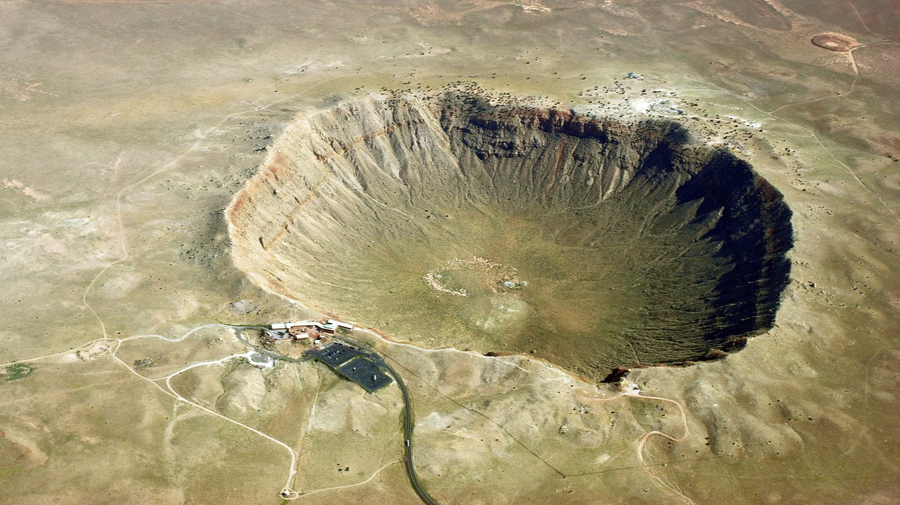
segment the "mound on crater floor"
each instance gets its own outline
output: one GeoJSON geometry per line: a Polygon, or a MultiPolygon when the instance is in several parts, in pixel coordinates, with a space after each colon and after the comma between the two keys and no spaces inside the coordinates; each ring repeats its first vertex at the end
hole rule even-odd
{"type": "Polygon", "coordinates": [[[479,95],[447,94],[429,98],[359,99],[295,121],[276,142],[260,171],[234,199],[227,211],[235,263],[263,287],[315,309],[378,328],[398,338],[426,345],[530,353],[597,379],[613,367],[695,360],[735,339],[770,329],[790,272],[786,254],[792,244],[790,212],[779,193],[746,163],[725,151],[692,145],[685,129],[673,122],[647,121],[636,124],[581,116],[569,111],[493,104],[479,95]]]}

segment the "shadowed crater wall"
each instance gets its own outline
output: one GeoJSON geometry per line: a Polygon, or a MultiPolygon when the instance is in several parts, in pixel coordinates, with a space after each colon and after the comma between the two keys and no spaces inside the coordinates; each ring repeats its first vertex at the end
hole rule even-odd
{"type": "Polygon", "coordinates": [[[788,251],[792,244],[791,214],[780,193],[742,161],[725,151],[692,145],[686,130],[674,122],[648,121],[636,124],[579,116],[569,111],[491,104],[480,95],[446,94],[431,98],[359,99],[295,121],[276,142],[261,170],[234,199],[227,211],[235,264],[262,286],[312,308],[377,328],[397,338],[427,345],[531,353],[597,379],[614,367],[696,360],[736,339],[770,329],[789,275],[788,251]]]}

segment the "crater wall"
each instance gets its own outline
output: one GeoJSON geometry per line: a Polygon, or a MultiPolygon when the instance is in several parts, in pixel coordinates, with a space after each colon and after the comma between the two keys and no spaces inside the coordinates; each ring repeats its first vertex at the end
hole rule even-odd
{"type": "Polygon", "coordinates": [[[295,121],[275,143],[259,173],[236,195],[227,211],[235,264],[265,288],[321,311],[377,328],[397,338],[432,346],[452,346],[483,351],[529,352],[594,378],[606,374],[611,367],[681,362],[700,358],[734,340],[770,329],[790,273],[786,254],[792,245],[791,213],[779,193],[746,163],[728,152],[692,144],[686,130],[675,122],[648,121],[633,124],[511,104],[492,104],[478,94],[445,94],[429,98],[359,99],[295,121]]]}

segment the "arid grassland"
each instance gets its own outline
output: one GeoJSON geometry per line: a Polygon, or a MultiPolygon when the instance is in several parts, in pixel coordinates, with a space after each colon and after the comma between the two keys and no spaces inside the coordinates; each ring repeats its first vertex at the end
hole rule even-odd
{"type": "Polygon", "coordinates": [[[404,471],[403,397],[395,384],[370,394],[315,361],[256,367],[232,326],[335,317],[358,326],[346,336],[373,348],[402,376],[412,396],[418,478],[437,503],[819,503],[879,505],[900,502],[900,396],[898,241],[900,230],[900,11],[888,0],[847,1],[401,2],[59,1],[0,1],[0,321],[0,503],[421,503],[404,471]],[[599,383],[613,365],[633,368],[621,384],[599,383]]]}

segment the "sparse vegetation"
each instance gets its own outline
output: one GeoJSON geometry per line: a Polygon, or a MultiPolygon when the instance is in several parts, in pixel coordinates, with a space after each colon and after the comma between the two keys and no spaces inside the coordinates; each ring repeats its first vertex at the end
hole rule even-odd
{"type": "Polygon", "coordinates": [[[25,363],[15,363],[6,367],[5,379],[9,382],[27,378],[36,368],[35,366],[25,363]]]}
{"type": "Polygon", "coordinates": [[[142,370],[146,368],[150,367],[154,365],[154,360],[149,357],[144,357],[134,361],[133,366],[134,370],[142,370]]]}
{"type": "MultiPolygon", "coordinates": [[[[316,154],[329,155],[334,137],[364,164],[385,169],[385,200],[371,200],[380,183],[334,156],[321,164],[346,169],[346,179],[316,171],[306,183],[325,181],[307,205],[260,208],[274,223],[262,246],[308,231],[318,241],[323,230],[360,240],[309,246],[319,254],[285,261],[287,272],[321,267],[292,294],[330,298],[318,308],[417,346],[373,342],[410,382],[423,484],[445,503],[756,503],[794,500],[815,503],[900,503],[896,466],[900,432],[888,421],[900,416],[896,338],[898,233],[900,122],[896,70],[898,14],[877,1],[848,2],[607,2],[561,3],[423,2],[319,3],[307,10],[287,2],[173,2],[152,9],[114,8],[106,2],[7,2],[0,26],[13,35],[0,56],[3,137],[0,212],[4,235],[4,319],[0,341],[0,478],[3,503],[46,502],[92,503],[110,495],[126,502],[278,503],[281,497],[301,503],[417,503],[404,474],[398,388],[369,395],[314,363],[286,364],[263,372],[241,358],[193,367],[250,351],[220,327],[172,342],[217,317],[239,324],[306,319],[313,314],[265,281],[234,268],[221,208],[264,163],[298,151],[270,144],[294,120],[354,95],[401,87],[436,91],[452,80],[461,92],[483,83],[509,108],[536,105],[514,97],[540,95],[557,108],[595,117],[673,117],[691,128],[695,147],[729,148],[756,167],[795,209],[796,248],[789,256],[795,270],[774,330],[754,337],[750,347],[731,356],[733,332],[695,347],[681,368],[652,368],[666,356],[643,355],[655,343],[667,345],[688,329],[704,292],[728,296],[714,320],[720,327],[759,319],[727,316],[728,309],[751,298],[708,276],[694,285],[689,260],[708,251],[681,246],[662,224],[693,223],[695,206],[653,227],[655,212],[635,214],[624,204],[596,227],[645,230],[645,239],[598,241],[610,270],[560,263],[522,254],[524,261],[560,278],[534,277],[521,263],[496,256],[541,238],[515,232],[484,237],[485,226],[455,211],[473,208],[464,198],[436,208],[431,193],[403,182],[411,176],[430,181],[470,168],[456,163],[438,171],[407,170],[392,152],[396,140],[441,128],[432,120],[390,130],[359,128],[341,118],[311,132],[316,154]],[[516,267],[529,284],[521,289],[480,284],[490,294],[458,298],[429,288],[422,276],[447,260],[472,254],[516,267]],[[410,282],[376,287],[327,274],[355,258],[382,264],[389,280],[411,256],[410,282]],[[473,325],[514,324],[522,314],[547,322],[542,331],[514,340],[466,338],[473,325]],[[598,287],[623,310],[638,307],[629,327],[578,301],[579,290],[598,287]],[[576,345],[571,333],[625,343],[655,321],[653,341],[607,353],[576,345]],[[169,382],[185,398],[260,431],[296,451],[296,465],[279,444],[163,393],[167,375],[194,366],[169,382]],[[398,224],[379,228],[396,248],[387,251],[354,217],[370,205],[376,218],[398,224]],[[625,387],[594,384],[616,364],[633,367],[625,387]],[[559,303],[529,312],[507,310],[506,298],[538,298],[559,303]],[[815,46],[809,37],[826,30],[861,38],[852,44],[815,46]],[[675,399],[687,408],[686,424],[673,404],[618,395],[631,392],[675,399]],[[473,354],[437,349],[447,334],[473,354]],[[730,353],[724,361],[701,361],[711,347],[730,353]],[[561,371],[530,353],[539,358],[559,349],[561,371]],[[149,355],[155,363],[139,373],[128,366],[149,355]],[[689,425],[694,436],[682,444],[648,430],[678,438],[689,425]],[[305,220],[331,201],[340,211],[305,220]],[[258,307],[229,306],[237,300],[252,300],[258,307]]],[[[550,169],[517,180],[526,198],[533,175],[556,184],[532,200],[551,203],[591,181],[565,176],[585,161],[587,139],[577,130],[565,147],[546,145],[550,169]]],[[[560,222],[594,220],[596,200],[557,215],[560,222]]],[[[291,158],[263,184],[283,195],[291,158]]],[[[444,144],[414,146],[436,165],[449,147],[444,144]]],[[[609,162],[594,187],[626,174],[609,162]]],[[[712,236],[725,229],[700,218],[692,226],[712,236]]],[[[470,289],[481,273],[472,271],[455,279],[470,289]]],[[[499,129],[495,138],[517,149],[515,135],[499,129]]],[[[568,242],[573,256],[594,238],[568,242]]],[[[282,352],[302,344],[283,339],[274,347],[282,352]]],[[[773,283],[759,282],[757,296],[773,292],[773,283]]],[[[548,238],[568,231],[548,222],[548,238]]],[[[739,247],[750,228],[735,227],[739,247]]],[[[626,168],[646,158],[619,157],[626,168]]],[[[514,175],[517,159],[503,158],[514,175]]],[[[490,106],[468,104],[483,115],[490,106]]],[[[241,329],[255,344],[255,329],[241,329]]]]}
{"type": "Polygon", "coordinates": [[[275,345],[276,341],[274,337],[266,330],[260,330],[258,334],[257,341],[258,345],[262,348],[268,350],[274,350],[275,345]]]}
{"type": "MultiPolygon", "coordinates": [[[[778,191],[727,150],[701,148],[691,144],[687,130],[673,121],[624,122],[615,117],[593,117],[459,84],[420,103],[396,92],[388,99],[367,98],[343,103],[297,121],[276,144],[282,157],[260,169],[259,180],[278,174],[276,187],[251,183],[233,199],[228,215],[236,265],[309,306],[349,314],[368,325],[391,329],[399,339],[422,339],[421,323],[428,321],[428,346],[474,345],[475,349],[530,353],[600,381],[614,366],[681,363],[699,358],[730,340],[769,329],[791,266],[784,255],[792,245],[790,212],[778,191]],[[353,204],[351,218],[345,200],[325,198],[307,213],[296,210],[322,191],[320,172],[332,171],[336,182],[367,188],[367,198],[353,204]],[[357,131],[386,131],[393,157],[403,162],[397,176],[378,164],[357,162],[379,157],[368,144],[343,137],[357,131]],[[336,121],[348,124],[346,131],[329,133],[334,152],[297,159],[306,144],[292,144],[308,127],[316,131],[336,121]],[[342,157],[348,165],[318,164],[324,155],[342,157]],[[440,125],[441,131],[410,128],[421,123],[440,125]],[[384,215],[384,205],[401,211],[384,215]],[[408,194],[422,195],[412,206],[408,194]],[[258,237],[271,237],[260,247],[258,237]],[[322,226],[336,220],[341,226],[322,226]]],[[[262,334],[258,345],[270,348],[262,334]]]]}

